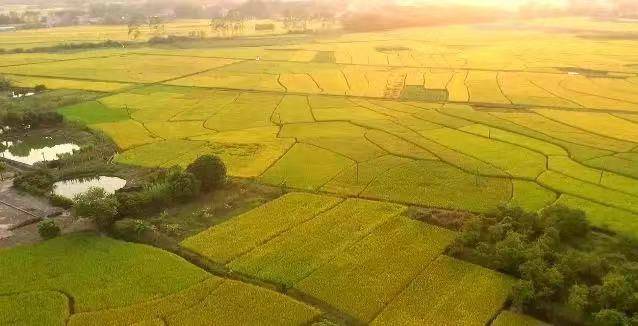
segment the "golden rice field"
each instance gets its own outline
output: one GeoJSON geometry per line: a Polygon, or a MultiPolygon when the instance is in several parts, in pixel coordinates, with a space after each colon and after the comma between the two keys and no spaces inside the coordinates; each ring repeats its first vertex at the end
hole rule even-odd
{"type": "Polygon", "coordinates": [[[155,325],[163,320],[174,325],[191,325],[211,323],[217,325],[256,324],[305,324],[322,316],[322,311],[284,295],[262,287],[211,275],[180,257],[158,249],[142,245],[132,244],[92,235],[72,235],[58,238],[41,244],[2,251],[0,255],[0,271],[3,277],[0,281],[0,325],[155,325]]]}
{"type": "MultiPolygon", "coordinates": [[[[125,268],[133,275],[115,283],[120,287],[106,290],[110,297],[94,296],[71,283],[30,282],[5,263],[11,282],[0,281],[0,294],[11,293],[16,298],[0,296],[0,306],[18,310],[28,303],[47,308],[28,317],[46,324],[176,324],[229,323],[231,313],[244,324],[311,324],[334,310],[349,322],[379,325],[484,325],[535,324],[534,320],[504,310],[513,280],[500,274],[444,255],[456,233],[407,218],[404,212],[409,205],[484,213],[504,203],[536,212],[557,203],[585,211],[593,227],[638,238],[638,64],[637,40],[613,38],[620,30],[614,23],[570,19],[535,20],[520,28],[509,26],[449,26],[299,38],[279,36],[286,41],[268,43],[254,35],[252,46],[243,40],[193,48],[142,45],[113,49],[52,53],[0,54],[0,73],[25,88],[43,83],[52,89],[81,89],[103,92],[96,100],[59,109],[65,118],[108,136],[120,149],[115,162],[142,167],[185,167],[202,154],[216,154],[226,163],[230,175],[292,191],[287,195],[184,240],[180,246],[236,277],[270,284],[276,291],[211,275],[172,259],[165,278],[140,280],[151,268],[118,261],[112,268],[125,268]],[[588,39],[578,34],[578,28],[610,33],[609,39],[588,39]],[[132,285],[140,290],[130,297],[117,291],[132,285]],[[69,311],[69,299],[61,294],[72,293],[76,307],[69,311]]],[[[16,38],[0,34],[0,47],[71,40],[69,34],[87,42],[127,36],[115,27],[57,29],[49,40],[38,38],[37,31],[16,38]]],[[[175,22],[176,33],[186,32],[203,22],[175,22]]],[[[101,288],[103,281],[81,272],[91,289],[101,288]]],[[[15,322],[15,316],[0,316],[0,323],[15,322]]],[[[623,23],[625,29],[638,30],[638,23],[623,23]]],[[[89,241],[81,238],[62,241],[89,241]]]]}
{"type": "Polygon", "coordinates": [[[277,285],[291,293],[301,293],[305,298],[324,303],[345,314],[351,322],[379,325],[484,325],[501,309],[509,295],[514,279],[489,270],[445,256],[442,252],[457,238],[454,232],[407,218],[400,214],[407,208],[400,205],[360,199],[346,199],[302,193],[291,193],[185,240],[182,246],[214,263],[222,265],[236,273],[277,285]],[[444,293],[455,293],[451,297],[444,293]]]}
{"type": "MultiPolygon", "coordinates": [[[[227,164],[231,175],[278,186],[408,204],[484,212],[506,202],[536,211],[563,197],[575,198],[610,209],[618,216],[629,216],[622,227],[590,209],[595,226],[635,236],[638,195],[638,100],[635,95],[637,67],[630,63],[638,54],[629,41],[595,42],[574,34],[500,28],[487,31],[470,25],[361,34],[346,34],[305,43],[247,47],[236,45],[182,49],[142,47],[50,54],[10,54],[0,70],[19,85],[28,86],[43,82],[53,88],[75,88],[106,92],[97,102],[61,109],[68,119],[81,122],[110,136],[121,150],[117,162],[145,166],[186,166],[200,154],[218,154],[227,164]],[[604,51],[623,50],[623,58],[600,55],[604,51]],[[518,37],[527,37],[530,41],[521,46],[518,37]],[[569,48],[585,49],[575,56],[569,48]]],[[[610,29],[604,23],[590,23],[597,28],[610,29]]]]}

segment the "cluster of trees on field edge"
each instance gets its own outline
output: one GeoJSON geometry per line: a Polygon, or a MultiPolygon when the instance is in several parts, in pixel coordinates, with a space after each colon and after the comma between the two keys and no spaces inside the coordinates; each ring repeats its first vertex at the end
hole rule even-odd
{"type": "MultiPolygon", "coordinates": [[[[198,158],[183,171],[179,166],[163,170],[158,170],[148,183],[138,189],[129,191],[121,191],[114,194],[108,194],[101,188],[91,188],[87,192],[78,195],[72,200],[59,196],[51,195],[52,202],[58,206],[72,208],[75,216],[88,218],[94,221],[100,230],[112,233],[122,238],[130,240],[136,240],[148,231],[152,231],[152,225],[140,218],[174,205],[187,202],[195,198],[201,193],[207,193],[220,188],[226,183],[226,167],[218,157],[211,155],[205,155],[198,158]]],[[[14,187],[27,192],[45,194],[51,192],[55,179],[45,168],[35,171],[24,173],[14,179],[14,187]]],[[[41,235],[45,238],[50,238],[58,235],[60,230],[51,220],[45,219],[38,226],[41,235]]]]}
{"type": "Polygon", "coordinates": [[[459,239],[451,249],[449,254],[520,278],[513,290],[512,304],[518,310],[541,318],[559,325],[581,324],[602,325],[638,325],[638,244],[634,239],[593,231],[583,212],[558,205],[543,210],[540,214],[526,212],[518,208],[500,207],[496,212],[471,218],[464,222],[459,239]]]}

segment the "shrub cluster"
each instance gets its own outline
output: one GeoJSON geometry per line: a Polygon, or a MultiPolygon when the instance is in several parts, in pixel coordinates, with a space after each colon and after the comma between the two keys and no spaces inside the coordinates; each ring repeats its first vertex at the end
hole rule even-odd
{"type": "Polygon", "coordinates": [[[520,279],[514,289],[513,303],[516,308],[558,324],[623,325],[638,322],[638,263],[635,255],[638,246],[628,240],[592,232],[584,213],[561,206],[546,208],[541,214],[528,213],[516,208],[502,207],[492,214],[471,218],[464,223],[461,235],[451,250],[452,255],[513,275],[520,279]]]}
{"type": "Polygon", "coordinates": [[[53,175],[44,169],[38,169],[38,170],[26,172],[20,174],[13,180],[13,185],[16,189],[27,192],[32,194],[44,196],[45,195],[52,191],[53,186],[55,179],[53,175]]]}
{"type": "Polygon", "coordinates": [[[54,52],[70,50],[87,49],[105,48],[122,47],[126,46],[129,42],[121,42],[108,40],[101,42],[93,42],[71,43],[65,43],[57,44],[52,46],[38,47],[28,48],[0,49],[0,53],[31,53],[50,52],[54,52]]]}
{"type": "Polygon", "coordinates": [[[61,231],[60,229],[55,223],[52,219],[47,218],[38,223],[37,227],[39,235],[44,239],[51,239],[58,236],[59,235],[61,231]]]}
{"type": "Polygon", "coordinates": [[[12,87],[12,85],[10,81],[3,76],[0,76],[0,91],[7,91],[11,89],[12,87]]]}
{"type": "Polygon", "coordinates": [[[5,113],[0,119],[4,125],[14,128],[21,127],[27,127],[34,128],[48,126],[53,126],[63,122],[63,116],[57,112],[51,111],[42,111],[29,110],[25,111],[10,111],[5,113]]]}
{"type": "Polygon", "coordinates": [[[119,238],[129,241],[142,241],[152,236],[155,229],[153,225],[146,221],[145,220],[125,218],[114,223],[112,230],[113,234],[119,238]]]}
{"type": "MultiPolygon", "coordinates": [[[[101,189],[92,189],[86,193],[78,196],[74,200],[74,207],[76,215],[94,219],[102,229],[109,229],[116,220],[147,215],[161,210],[171,205],[187,202],[199,195],[201,191],[211,191],[222,186],[226,180],[226,169],[223,163],[219,158],[212,156],[203,156],[199,158],[184,171],[177,166],[160,172],[147,184],[137,191],[121,191],[114,195],[107,194],[101,189]]],[[[126,230],[127,223],[118,223],[118,230],[126,230]]],[[[127,230],[121,232],[128,234],[127,230]]]]}

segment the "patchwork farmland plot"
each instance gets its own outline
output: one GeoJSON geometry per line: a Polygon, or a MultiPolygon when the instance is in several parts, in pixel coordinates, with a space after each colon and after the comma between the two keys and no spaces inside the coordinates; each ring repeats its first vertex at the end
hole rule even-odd
{"type": "Polygon", "coordinates": [[[77,235],[59,238],[39,245],[3,251],[0,255],[0,271],[4,277],[0,282],[0,320],[1,324],[76,325],[93,325],[97,324],[128,325],[139,323],[149,323],[157,319],[165,320],[174,325],[211,323],[222,325],[233,325],[238,320],[245,324],[265,323],[270,324],[305,324],[322,315],[321,311],[278,293],[252,285],[213,276],[177,256],[155,248],[112,240],[107,238],[88,235],[77,235]],[[25,268],[33,272],[24,273],[25,268]]]}
{"type": "MultiPolygon", "coordinates": [[[[476,108],[471,106],[322,96],[309,94],[287,95],[277,92],[246,92],[157,85],[136,88],[88,103],[65,108],[60,111],[70,120],[79,121],[110,136],[123,151],[116,160],[127,164],[147,166],[186,166],[198,156],[207,153],[219,155],[226,163],[231,174],[240,177],[253,177],[266,184],[411,204],[485,212],[502,203],[510,203],[537,210],[553,203],[558,194],[574,195],[629,212],[635,212],[638,194],[635,190],[637,170],[634,149],[638,147],[632,135],[636,122],[614,114],[541,109],[530,111],[476,108]],[[600,195],[580,195],[547,178],[549,169],[596,188],[600,195]],[[591,121],[605,122],[605,131],[597,131],[591,121]],[[612,196],[617,192],[628,198],[625,203],[617,202],[612,196]]],[[[302,69],[297,64],[276,69],[302,69]]]]}
{"type": "Polygon", "coordinates": [[[512,281],[497,273],[440,255],[457,238],[454,232],[410,219],[401,215],[406,208],[398,205],[355,199],[338,199],[334,197],[292,193],[247,213],[240,215],[184,241],[182,245],[210,260],[243,275],[278,284],[292,293],[299,293],[304,297],[327,304],[360,322],[378,324],[430,323],[446,321],[445,317],[425,314],[414,306],[420,299],[431,302],[430,307],[445,307],[450,313],[441,316],[462,316],[464,324],[484,324],[502,307],[509,294],[512,281]],[[455,294],[454,299],[436,295],[449,290],[455,294]],[[471,308],[473,300],[483,300],[482,308],[471,308]],[[473,291],[462,291],[466,284],[472,284],[473,291]]]}
{"type": "MultiPolygon", "coordinates": [[[[351,322],[378,325],[496,325],[535,323],[526,317],[504,311],[514,281],[504,275],[443,255],[458,234],[404,216],[408,206],[485,213],[505,204],[537,212],[556,204],[582,209],[595,229],[638,239],[638,91],[637,47],[632,40],[590,39],[574,32],[551,33],[530,27],[519,29],[504,27],[488,31],[472,26],[446,26],[367,33],[265,36],[260,34],[199,43],[192,47],[184,44],[138,45],[123,48],[33,53],[0,54],[0,73],[19,87],[30,88],[42,84],[59,92],[84,89],[96,93],[89,101],[71,105],[60,100],[58,112],[68,121],[81,124],[110,138],[119,150],[113,162],[142,167],[186,167],[201,155],[214,154],[223,160],[231,177],[280,188],[289,194],[183,240],[181,249],[240,279],[276,288],[279,292],[209,274],[166,252],[86,235],[61,238],[33,247],[0,253],[0,313],[0,324],[140,325],[223,324],[312,324],[330,311],[351,322]],[[41,271],[42,278],[21,272],[26,268],[41,271]],[[25,314],[26,305],[43,307],[36,312],[25,314]],[[520,47],[520,39],[531,40],[520,47]]],[[[108,26],[53,28],[50,41],[26,31],[0,35],[0,49],[53,45],[65,40],[93,42],[128,39],[125,31],[108,26]]],[[[178,35],[186,35],[191,28],[210,28],[206,20],[169,23],[178,35]]],[[[601,27],[618,23],[580,21],[578,26],[601,27]]],[[[638,31],[635,23],[626,22],[622,27],[638,31]]],[[[271,34],[284,33],[278,22],[271,34]]]]}

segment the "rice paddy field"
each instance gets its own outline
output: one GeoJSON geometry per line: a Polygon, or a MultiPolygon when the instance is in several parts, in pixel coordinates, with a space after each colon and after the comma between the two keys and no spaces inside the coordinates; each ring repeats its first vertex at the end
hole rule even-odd
{"type": "Polygon", "coordinates": [[[288,293],[298,295],[341,312],[350,323],[380,325],[486,325],[506,303],[514,281],[510,277],[443,255],[444,250],[457,238],[455,232],[404,217],[405,206],[361,199],[346,199],[302,193],[290,193],[282,197],[185,240],[180,245],[212,262],[221,265],[235,273],[277,285],[288,293]],[[484,303],[477,307],[476,302],[484,303]]]}
{"type": "MultiPolygon", "coordinates": [[[[415,206],[484,213],[506,203],[536,212],[557,203],[584,210],[593,227],[638,239],[638,40],[620,37],[616,33],[638,28],[638,23],[618,23],[567,18],[520,23],[402,29],[383,32],[330,34],[308,37],[250,35],[246,38],[194,47],[136,45],[122,48],[71,52],[0,54],[0,73],[21,87],[43,84],[52,89],[77,89],[101,92],[99,99],[59,109],[64,118],[110,137],[120,150],[114,161],[139,167],[185,167],[202,154],[215,154],[224,161],[231,176],[281,188],[289,194],[182,241],[181,247],[226,272],[214,276],[171,254],[147,247],[87,236],[64,237],[32,247],[0,252],[0,283],[0,308],[9,307],[16,315],[0,315],[0,323],[102,325],[255,324],[310,324],[328,317],[354,324],[393,325],[487,325],[536,324],[534,320],[505,310],[513,280],[501,274],[444,255],[457,233],[405,217],[406,208],[415,206]],[[83,265],[71,258],[44,259],[69,246],[83,248],[77,255],[96,259],[83,265]],[[46,274],[45,280],[20,272],[27,265],[46,274]],[[19,312],[29,305],[41,307],[36,315],[19,312]],[[584,38],[583,31],[595,31],[604,37],[584,38]]],[[[126,38],[126,30],[95,26],[54,29],[46,40],[36,31],[0,35],[0,47],[33,46],[70,40],[95,41],[126,38]]],[[[203,23],[193,20],[168,26],[184,33],[203,23]]]]}
{"type": "Polygon", "coordinates": [[[0,283],[0,325],[102,325],[163,324],[163,320],[176,325],[211,323],[218,325],[255,324],[306,324],[322,315],[320,310],[273,291],[253,285],[214,276],[174,255],[158,249],[142,245],[130,244],[103,237],[82,234],[59,238],[37,245],[0,251],[0,270],[3,277],[0,283]],[[234,318],[228,316],[241,316],[241,320],[234,318]]]}

